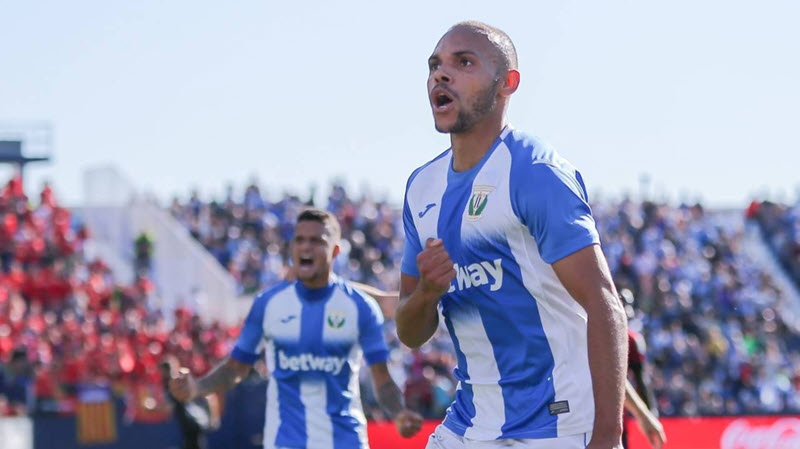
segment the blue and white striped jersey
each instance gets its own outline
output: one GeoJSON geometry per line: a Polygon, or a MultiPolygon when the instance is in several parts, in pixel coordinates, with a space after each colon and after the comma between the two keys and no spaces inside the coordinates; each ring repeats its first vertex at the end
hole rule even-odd
{"type": "Polygon", "coordinates": [[[267,393],[267,406],[264,439],[265,448],[288,448],[339,449],[368,448],[364,414],[361,405],[358,377],[362,354],[368,365],[388,360],[388,348],[382,332],[383,316],[375,300],[337,279],[326,287],[319,289],[308,289],[300,282],[283,282],[259,295],[255,300],[231,355],[236,360],[247,363],[255,363],[263,346],[270,375],[267,393]]]}
{"type": "Polygon", "coordinates": [[[465,172],[454,172],[450,149],[412,173],[407,185],[404,207],[405,244],[402,272],[419,278],[416,257],[429,238],[441,238],[456,267],[457,277],[438,305],[456,349],[457,365],[454,373],[459,382],[454,403],[448,409],[444,425],[457,434],[479,441],[506,438],[549,438],[588,432],[593,428],[594,404],[587,349],[587,317],[583,308],[567,293],[550,264],[587,246],[600,242],[581,175],[551,148],[535,138],[506,127],[478,165],[465,172]]]}

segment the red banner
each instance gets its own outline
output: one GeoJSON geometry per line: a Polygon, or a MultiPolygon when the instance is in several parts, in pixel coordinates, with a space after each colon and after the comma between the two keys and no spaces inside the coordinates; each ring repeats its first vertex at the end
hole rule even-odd
{"type": "MultiPolygon", "coordinates": [[[[778,417],[713,417],[691,418],[662,418],[668,442],[663,449],[800,449],[800,416],[780,416],[778,417]]],[[[428,438],[440,421],[427,421],[420,432],[413,439],[403,439],[398,435],[392,423],[370,423],[368,427],[369,438],[371,447],[385,449],[424,449],[428,438]]],[[[639,430],[634,421],[629,423],[630,436],[629,441],[629,449],[646,449],[651,447],[639,430]]]]}
{"type": "MultiPolygon", "coordinates": [[[[713,417],[691,418],[665,418],[661,420],[668,440],[663,449],[800,449],[800,416],[779,416],[777,417],[713,417]]],[[[631,431],[630,441],[630,449],[643,449],[651,447],[645,438],[639,431],[635,421],[628,424],[631,431]]]]}

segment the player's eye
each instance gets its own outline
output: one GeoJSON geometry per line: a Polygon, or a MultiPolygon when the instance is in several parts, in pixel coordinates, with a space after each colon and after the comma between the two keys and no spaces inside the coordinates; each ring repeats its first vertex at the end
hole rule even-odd
{"type": "Polygon", "coordinates": [[[435,62],[430,62],[429,65],[429,69],[430,71],[434,71],[438,69],[440,65],[441,64],[437,61],[435,62]]]}
{"type": "Polygon", "coordinates": [[[471,60],[467,58],[461,58],[459,62],[461,66],[466,67],[468,67],[472,65],[473,64],[471,60]]]}

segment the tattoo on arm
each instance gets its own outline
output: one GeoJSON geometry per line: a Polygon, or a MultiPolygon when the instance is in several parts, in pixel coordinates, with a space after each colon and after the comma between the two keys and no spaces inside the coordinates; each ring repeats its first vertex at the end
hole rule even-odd
{"type": "Polygon", "coordinates": [[[393,381],[388,381],[377,388],[377,399],[382,408],[388,412],[390,417],[393,418],[405,408],[404,399],[401,391],[393,381]]]}
{"type": "Polygon", "coordinates": [[[205,396],[213,392],[222,391],[232,388],[240,379],[239,375],[229,363],[223,362],[206,375],[201,378],[197,381],[198,396],[205,396]]]}

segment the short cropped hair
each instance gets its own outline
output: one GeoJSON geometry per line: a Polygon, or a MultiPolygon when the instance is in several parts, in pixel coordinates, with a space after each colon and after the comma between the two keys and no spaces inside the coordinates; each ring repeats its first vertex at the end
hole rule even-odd
{"type": "Polygon", "coordinates": [[[297,216],[297,223],[304,221],[313,221],[318,222],[324,225],[334,242],[338,242],[341,238],[341,227],[336,217],[331,213],[320,209],[312,208],[306,208],[297,216]]]}
{"type": "Polygon", "coordinates": [[[518,62],[516,49],[510,37],[503,31],[497,28],[482,22],[476,21],[464,21],[456,24],[451,27],[448,32],[452,31],[456,29],[465,28],[471,31],[484,35],[497,51],[498,61],[499,65],[502,70],[514,70],[518,69],[518,62]]]}

